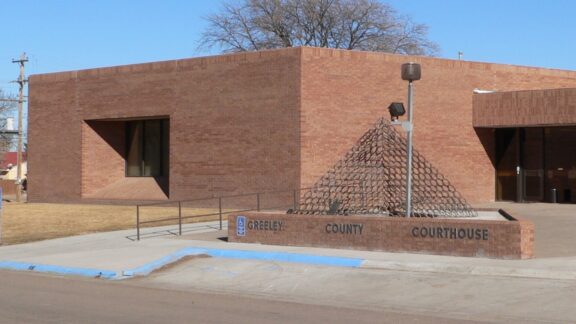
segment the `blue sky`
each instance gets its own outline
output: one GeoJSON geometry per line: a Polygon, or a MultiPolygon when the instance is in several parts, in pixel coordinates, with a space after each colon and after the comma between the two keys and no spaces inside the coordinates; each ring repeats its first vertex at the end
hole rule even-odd
{"type": "MultiPolygon", "coordinates": [[[[10,93],[16,93],[16,86],[7,82],[16,78],[18,73],[18,66],[10,61],[24,51],[28,53],[30,61],[27,67],[27,74],[32,74],[191,57],[218,53],[201,52],[196,49],[197,41],[205,25],[202,17],[217,11],[221,1],[215,0],[34,0],[0,0],[0,89],[10,93]]],[[[572,17],[576,9],[576,0],[481,0],[389,0],[390,4],[401,14],[408,15],[415,21],[427,24],[430,28],[430,38],[439,44],[441,49],[440,57],[457,58],[458,51],[463,51],[465,60],[480,61],[576,70],[576,20],[572,17]]]]}

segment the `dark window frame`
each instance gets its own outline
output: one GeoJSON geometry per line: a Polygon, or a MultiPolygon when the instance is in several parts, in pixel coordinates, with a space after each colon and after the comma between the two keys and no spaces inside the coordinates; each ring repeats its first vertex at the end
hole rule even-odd
{"type": "Polygon", "coordinates": [[[169,119],[145,119],[141,120],[125,121],[125,177],[167,177],[169,172],[169,171],[164,164],[169,162],[168,156],[163,156],[164,154],[169,155],[169,119]],[[144,175],[146,158],[146,126],[147,122],[155,122],[155,121],[159,122],[159,144],[158,154],[160,155],[158,169],[158,174],[155,176],[153,171],[151,175],[144,175]],[[139,175],[129,174],[129,157],[131,145],[131,130],[138,126],[131,126],[133,125],[141,125],[141,132],[139,133],[138,144],[140,146],[140,150],[138,160],[139,175]]]}

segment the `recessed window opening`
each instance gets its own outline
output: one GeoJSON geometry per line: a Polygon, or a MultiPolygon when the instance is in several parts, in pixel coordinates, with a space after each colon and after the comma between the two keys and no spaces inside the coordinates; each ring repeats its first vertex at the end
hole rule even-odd
{"type": "Polygon", "coordinates": [[[163,177],[168,175],[168,149],[169,125],[167,119],[159,119],[155,120],[142,120],[126,122],[126,176],[131,177],[163,177]]]}

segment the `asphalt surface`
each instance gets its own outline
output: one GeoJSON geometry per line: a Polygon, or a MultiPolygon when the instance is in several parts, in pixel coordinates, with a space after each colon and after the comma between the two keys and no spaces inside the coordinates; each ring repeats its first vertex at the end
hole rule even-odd
{"type": "Polygon", "coordinates": [[[348,308],[306,304],[234,295],[166,289],[146,286],[146,282],[132,282],[128,281],[116,282],[68,277],[58,277],[29,273],[0,271],[0,322],[5,323],[257,323],[429,323],[479,323],[472,321],[454,320],[431,316],[408,314],[383,310],[375,311],[348,308]]]}
{"type": "Polygon", "coordinates": [[[562,280],[468,275],[444,273],[399,271],[372,269],[319,266],[267,261],[247,260],[235,260],[216,258],[199,258],[180,263],[163,271],[157,272],[149,276],[136,279],[130,282],[158,288],[187,291],[204,291],[212,293],[221,293],[316,305],[378,311],[384,310],[392,312],[464,321],[473,320],[500,323],[576,323],[576,280],[562,280]]]}
{"type": "Polygon", "coordinates": [[[576,247],[572,234],[576,226],[576,205],[565,205],[496,203],[486,207],[504,208],[515,216],[532,220],[536,226],[536,258],[529,260],[504,260],[427,255],[230,243],[224,242],[225,231],[219,231],[216,223],[186,225],[183,237],[176,236],[173,227],[146,229],[142,241],[134,242],[134,231],[122,231],[94,234],[0,247],[0,264],[5,268],[15,264],[26,265],[21,272],[0,271],[0,322],[44,322],[49,323],[76,322],[113,323],[152,322],[236,322],[243,323],[344,322],[461,323],[467,321],[541,323],[576,323],[576,247]],[[210,257],[199,257],[171,264],[148,276],[118,281],[42,275],[34,274],[42,266],[82,269],[109,270],[119,275],[110,278],[133,278],[125,272],[152,263],[191,248],[218,251],[226,250],[238,257],[238,251],[258,256],[274,254],[305,254],[314,258],[356,258],[362,260],[361,265],[355,268],[320,266],[307,263],[288,263],[270,259],[210,257]]]}

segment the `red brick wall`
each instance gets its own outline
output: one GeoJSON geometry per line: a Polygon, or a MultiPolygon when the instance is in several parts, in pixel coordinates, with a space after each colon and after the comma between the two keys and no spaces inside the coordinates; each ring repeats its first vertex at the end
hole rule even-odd
{"type": "Polygon", "coordinates": [[[156,116],[168,116],[170,120],[170,199],[180,199],[299,187],[299,117],[300,49],[240,54],[135,65],[30,76],[30,129],[29,146],[31,161],[29,201],[71,201],[80,199],[82,190],[87,193],[97,189],[119,175],[119,170],[105,174],[96,174],[104,158],[109,157],[117,164],[116,154],[85,125],[85,146],[82,145],[83,120],[94,120],[156,116]]]}
{"type": "Polygon", "coordinates": [[[400,68],[402,63],[413,61],[422,64],[422,79],[414,83],[415,92],[414,141],[415,148],[429,161],[471,202],[493,201],[495,197],[494,168],[490,160],[493,147],[493,134],[488,130],[475,130],[472,125],[472,110],[473,88],[503,91],[511,90],[572,87],[576,86],[576,72],[419,57],[315,48],[303,48],[302,62],[301,175],[303,187],[310,186],[344,154],[380,116],[389,116],[387,108],[390,103],[396,101],[406,102],[407,82],[400,79],[400,68]]]}
{"type": "Polygon", "coordinates": [[[228,240],[232,242],[269,244],[276,245],[305,246],[380,251],[425,253],[446,255],[511,259],[524,259],[533,257],[534,239],[534,225],[528,221],[493,221],[469,219],[430,219],[358,216],[306,215],[293,215],[281,213],[250,212],[228,216],[228,240]],[[244,236],[238,235],[237,218],[240,214],[245,216],[244,236]],[[436,230],[441,227],[441,238],[438,234],[422,236],[423,228],[436,230]],[[471,236],[460,236],[460,231],[471,231],[471,236]],[[355,225],[355,228],[343,227],[344,233],[340,232],[339,226],[355,225]],[[254,227],[254,222],[258,222],[258,227],[254,227]],[[455,230],[454,236],[449,232],[455,230]]]}
{"type": "MultiPolygon", "coordinates": [[[[312,48],[292,48],[270,51],[237,54],[30,76],[29,133],[30,166],[29,177],[29,201],[69,201],[81,199],[82,191],[90,192],[112,180],[101,178],[91,180],[91,165],[97,165],[98,150],[82,145],[83,121],[121,118],[170,117],[170,199],[180,199],[309,186],[333,165],[380,116],[386,116],[389,102],[406,100],[406,83],[400,80],[400,64],[412,60],[422,64],[423,78],[415,83],[415,147],[431,162],[472,202],[494,200],[494,172],[490,159],[492,133],[472,128],[472,90],[476,88],[503,90],[573,87],[576,81],[576,72],[572,72],[375,53],[312,48]],[[96,160],[82,162],[83,157],[96,160]]],[[[118,176],[111,172],[109,178],[118,176]]]]}
{"type": "Polygon", "coordinates": [[[51,75],[46,82],[39,82],[40,77],[30,76],[29,94],[28,147],[29,156],[28,165],[28,201],[61,201],[81,197],[81,171],[82,155],[81,136],[82,132],[81,111],[77,104],[77,83],[73,78],[75,73],[51,75]]]}
{"type": "Polygon", "coordinates": [[[83,197],[107,186],[108,185],[125,177],[125,122],[94,121],[83,122],[82,143],[82,195],[83,197]]]}

